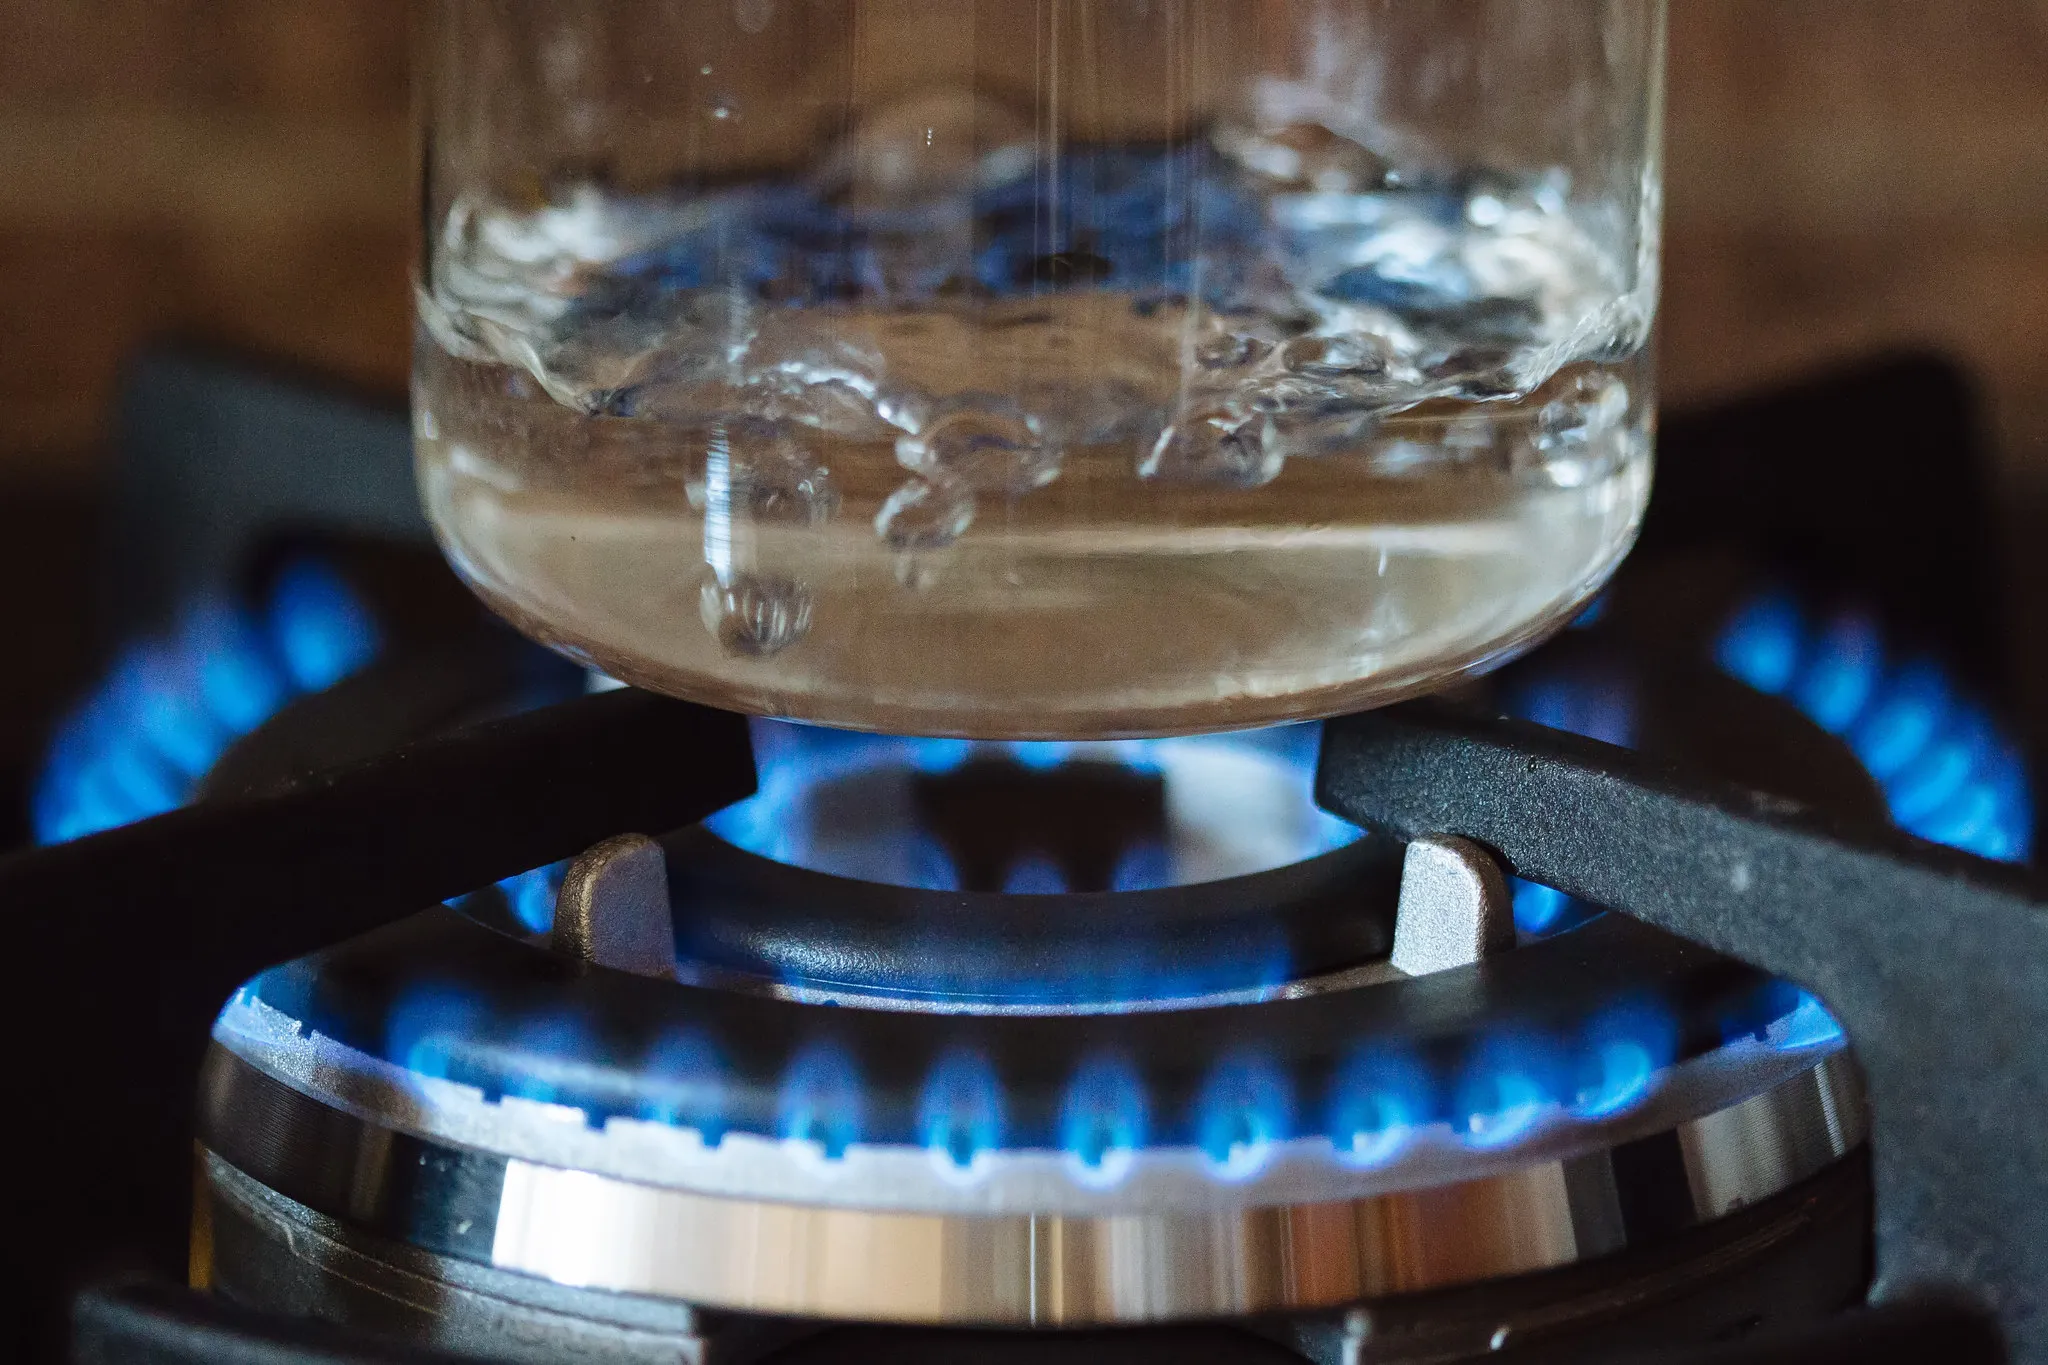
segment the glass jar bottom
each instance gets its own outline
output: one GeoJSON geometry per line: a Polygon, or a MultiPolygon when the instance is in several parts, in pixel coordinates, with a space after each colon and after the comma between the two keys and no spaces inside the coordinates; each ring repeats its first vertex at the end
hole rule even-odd
{"type": "Polygon", "coordinates": [[[1435,405],[1390,419],[1349,448],[1292,461],[1254,487],[1140,478],[1150,442],[1112,442],[1066,451],[1056,483],[958,505],[937,482],[908,506],[899,449],[827,439],[814,430],[698,428],[573,413],[522,385],[516,372],[440,356],[426,347],[418,387],[420,476],[427,507],[454,565],[491,605],[526,632],[632,684],[717,706],[856,729],[988,739],[1129,737],[1237,728],[1334,714],[1395,701],[1504,659],[1558,626],[1602,583],[1630,546],[1648,496],[1650,469],[1643,362],[1582,367],[1525,401],[1435,405]],[[1635,391],[1626,417],[1595,430],[1558,426],[1558,392],[1594,393],[1611,380],[1635,391]]]}

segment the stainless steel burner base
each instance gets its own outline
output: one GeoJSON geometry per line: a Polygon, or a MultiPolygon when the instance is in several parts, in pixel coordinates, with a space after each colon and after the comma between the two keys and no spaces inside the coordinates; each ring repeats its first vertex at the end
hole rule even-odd
{"type": "Polygon", "coordinates": [[[321,1213],[428,1252],[558,1283],[750,1313],[872,1322],[1062,1327],[1200,1320],[1319,1309],[1530,1274],[1648,1245],[1772,1197],[1831,1165],[1862,1142],[1862,1102],[1853,1065],[1842,1052],[1816,1057],[1759,1095],[1620,1140],[1565,1154],[1522,1152],[1517,1166],[1465,1178],[1204,1208],[1133,1203],[1100,1212],[995,1212],[893,1206],[886,1184],[856,1185],[830,1204],[753,1198],[538,1161],[421,1134],[421,1114],[368,1113],[308,1094],[219,1045],[207,1063],[201,1134],[220,1165],[321,1213]]]}
{"type": "MultiPolygon", "coordinates": [[[[677,1303],[571,1287],[425,1252],[359,1231],[276,1193],[210,1155],[194,1252],[203,1282],[249,1306],[348,1324],[408,1342],[524,1365],[574,1360],[595,1365],[745,1365],[785,1358],[826,1360],[891,1358],[906,1341],[957,1347],[943,1358],[974,1359],[987,1334],[892,1328],[837,1329],[824,1324],[698,1311],[677,1303]]],[[[1322,1314],[1247,1319],[1213,1329],[1200,1345],[1210,1359],[1266,1359],[1250,1338],[1284,1344],[1317,1365],[1441,1365],[1497,1358],[1500,1344],[1602,1352],[1710,1340],[1832,1312],[1859,1298],[1866,1282],[1869,1197],[1867,1163],[1854,1156],[1778,1197],[1656,1248],[1538,1275],[1322,1314]]],[[[1151,1344],[1150,1329],[1127,1329],[1124,1336],[1054,1333],[1050,1345],[1091,1342],[1095,1359],[1127,1359],[1118,1342],[1151,1344]]],[[[1156,1351],[1128,1358],[1199,1358],[1156,1351]]]]}

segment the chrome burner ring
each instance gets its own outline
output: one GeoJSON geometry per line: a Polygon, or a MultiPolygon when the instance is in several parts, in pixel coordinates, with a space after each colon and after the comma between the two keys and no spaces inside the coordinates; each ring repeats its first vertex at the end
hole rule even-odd
{"type": "MultiPolygon", "coordinates": [[[[203,1092],[201,1137],[216,1162],[216,1190],[243,1176],[305,1208],[426,1252],[561,1283],[752,1312],[866,1321],[1014,1325],[1124,1324],[1321,1308],[1559,1268],[1659,1240],[1789,1189],[1857,1149],[1866,1133],[1859,1081],[1837,1033],[1801,1039],[1797,1010],[1753,1037],[1694,1049],[1660,1072],[1639,1102],[1608,1114],[1576,1112],[1561,1101],[1488,1132],[1435,1116],[1411,1125],[1396,1150],[1364,1152],[1307,1131],[1215,1152],[1186,1127],[1092,1164],[1043,1141],[995,1142],[963,1161],[883,1118],[835,1153],[816,1140],[739,1123],[720,1133],[576,1103],[519,1095],[425,1073],[304,1025],[269,1001],[292,992],[259,982],[222,1016],[203,1092]]],[[[1445,1017],[1456,972],[1294,1001],[1125,1018],[962,1020],[1006,1055],[1044,1050],[1125,1028],[1133,1045],[1201,1048],[1211,1027],[1256,1035],[1274,1010],[1301,1024],[1300,1066],[1325,1049],[1315,1035],[1332,1016],[1370,1017],[1372,1002],[1405,1001],[1397,1015],[1417,1036],[1471,1022],[1445,1017]]],[[[710,992],[596,972],[555,986],[648,995],[657,1006],[739,1011],[757,1027],[844,1029],[860,1055],[885,1056],[932,1020],[710,992]]],[[[409,946],[442,945],[445,966],[490,948],[488,932],[438,915],[409,946]]],[[[1663,951],[1640,927],[1619,923],[1591,937],[1585,954],[1610,962],[1613,948],[1663,951]]],[[[1663,965],[1715,975],[1718,963],[1683,952],[1663,965]]],[[[364,964],[343,954],[315,978],[345,980],[364,964]]],[[[1546,954],[1528,948],[1508,957],[1540,970],[1546,954]]],[[[407,953],[405,971],[432,975],[434,964],[407,953]]],[[[1482,990],[1471,1003],[1484,1014],[1499,1001],[1482,990]]]]}

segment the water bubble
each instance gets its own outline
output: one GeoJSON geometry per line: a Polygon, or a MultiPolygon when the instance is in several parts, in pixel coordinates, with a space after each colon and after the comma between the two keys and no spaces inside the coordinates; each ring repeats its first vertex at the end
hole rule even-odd
{"type": "Polygon", "coordinates": [[[1165,430],[1139,464],[1138,473],[1142,479],[1164,482],[1208,483],[1241,488],[1260,487],[1275,480],[1284,469],[1285,457],[1267,421],[1256,416],[1249,419],[1227,408],[1188,416],[1165,430]]]}
{"type": "Polygon", "coordinates": [[[1257,336],[1232,332],[1206,338],[1194,347],[1195,363],[1204,369],[1217,370],[1246,368],[1261,361],[1272,350],[1269,342],[1257,336]]]}
{"type": "Polygon", "coordinates": [[[1468,201],[1465,207],[1466,220],[1476,227],[1488,229],[1500,226],[1508,216],[1508,205],[1498,194],[1487,192],[1474,194],[1468,201]]]}
{"type": "MultiPolygon", "coordinates": [[[[825,432],[854,443],[905,441],[902,462],[930,483],[954,481],[972,493],[1034,489],[1057,476],[1063,452],[1112,442],[1143,452],[1146,475],[1257,487],[1290,459],[1355,443],[1378,417],[1436,399],[1488,399],[1542,390],[1543,421],[1498,418],[1502,439],[1485,460],[1555,487],[1593,482],[1644,448],[1628,429],[1627,390],[1570,394],[1550,376],[1641,343],[1651,308],[1615,295],[1616,265],[1567,213],[1569,182],[1552,191],[1528,176],[1436,173],[1394,185],[1372,149],[1294,110],[1167,151],[1074,147],[1048,160],[1016,113],[961,87],[937,86],[876,106],[808,176],[734,181],[687,194],[628,194],[594,183],[562,187],[537,206],[463,201],[449,210],[421,314],[435,338],[459,356],[504,362],[512,378],[577,411],[693,429],[748,421],[825,432]],[[961,394],[1003,393],[1015,404],[944,426],[961,394]],[[846,313],[849,299],[893,305],[846,313]]],[[[695,86],[704,124],[738,119],[743,98],[721,66],[695,86]]],[[[740,27],[786,25],[791,11],[768,0],[732,0],[740,27]]]]}
{"type": "Polygon", "coordinates": [[[740,115],[740,106],[737,97],[728,92],[722,92],[713,96],[707,104],[707,111],[711,119],[722,122],[736,122],[740,115]]]}
{"type": "Polygon", "coordinates": [[[1524,390],[1515,370],[1522,360],[1510,349],[1494,346],[1469,346],[1454,348],[1428,358],[1421,372],[1429,393],[1445,397],[1469,400],[1481,400],[1518,397],[1524,390]]]}
{"type": "Polygon", "coordinates": [[[904,432],[917,433],[930,419],[931,404],[925,395],[917,389],[893,387],[878,388],[874,400],[876,415],[891,427],[904,432]]]}
{"type": "Polygon", "coordinates": [[[1317,122],[1297,122],[1272,130],[1223,130],[1216,139],[1225,154],[1280,189],[1335,194],[1353,193],[1382,185],[1388,174],[1388,163],[1371,149],[1317,122]]]}
{"type": "Polygon", "coordinates": [[[895,435],[890,418],[878,410],[885,402],[879,378],[887,364],[875,349],[844,337],[815,335],[810,329],[792,326],[789,317],[775,318],[747,343],[741,368],[746,410],[763,422],[797,424],[856,441],[881,441],[895,435]]]}
{"type": "Polygon", "coordinates": [[[1387,356],[1380,346],[1369,338],[1354,336],[1301,337],[1288,342],[1281,350],[1281,362],[1288,371],[1314,379],[1340,380],[1383,375],[1388,367],[1387,356]]]}
{"type": "Polygon", "coordinates": [[[712,576],[700,590],[700,615],[707,629],[729,655],[757,658],[772,657],[802,640],[809,632],[813,610],[813,595],[805,584],[780,576],[736,573],[727,582],[712,576]]]}
{"type": "Polygon", "coordinates": [[[1584,449],[1600,441],[1626,418],[1630,397],[1626,385],[1611,375],[1587,372],[1571,380],[1566,393],[1545,406],[1538,414],[1531,444],[1544,453],[1584,449]]]}
{"type": "Polygon", "coordinates": [[[976,510],[973,491],[953,483],[937,483],[921,478],[908,481],[892,494],[875,517],[876,532],[895,550],[906,553],[944,549],[952,545],[972,524],[976,510]]]}
{"type": "Polygon", "coordinates": [[[1567,380],[1564,392],[1540,409],[1531,425],[1528,441],[1533,458],[1525,472],[1561,488],[1580,488],[1596,481],[1622,457],[1624,442],[1617,438],[1630,412],[1631,396],[1627,385],[1610,374],[1587,372],[1567,380]]]}
{"type": "Polygon", "coordinates": [[[817,526],[826,523],[836,514],[840,500],[829,471],[792,442],[780,442],[763,453],[750,453],[732,462],[732,505],[746,517],[758,522],[817,526]]]}
{"type": "Polygon", "coordinates": [[[895,450],[899,464],[935,483],[954,483],[977,491],[1026,492],[1052,482],[1059,473],[1058,452],[1044,440],[1038,420],[1011,405],[988,400],[972,400],[952,406],[916,433],[900,437],[895,450]]]}
{"type": "Polygon", "coordinates": [[[1325,412],[1343,406],[1343,398],[1327,383],[1294,376],[1283,376],[1264,381],[1240,391],[1240,403],[1251,411],[1272,416],[1307,416],[1325,412]]]}
{"type": "Polygon", "coordinates": [[[1473,462],[1483,462],[1494,454],[1500,438],[1500,425],[1483,413],[1474,412],[1458,416],[1446,424],[1440,443],[1453,458],[1473,462]]]}

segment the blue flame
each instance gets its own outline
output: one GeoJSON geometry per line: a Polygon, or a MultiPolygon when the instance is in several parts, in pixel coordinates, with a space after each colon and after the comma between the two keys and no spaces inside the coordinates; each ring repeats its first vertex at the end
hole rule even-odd
{"type": "Polygon", "coordinates": [[[865,1109],[863,1084],[851,1053],[834,1040],[818,1040],[803,1045],[791,1059],[780,1086],[779,1133],[786,1140],[818,1148],[828,1160],[838,1160],[860,1138],[865,1109]]]}
{"type": "Polygon", "coordinates": [[[292,680],[303,693],[325,690],[370,664],[378,649],[378,626],[363,603],[332,569],[309,559],[288,564],[274,584],[268,615],[271,636],[292,680]]]}
{"type": "Polygon", "coordinates": [[[1766,1041],[1785,1052],[1832,1051],[1845,1044],[1846,1036],[1841,1025],[1816,996],[1802,990],[1793,1010],[1767,1032],[1766,1041]]]}
{"type": "Polygon", "coordinates": [[[522,1020],[512,1032],[513,1049],[523,1062],[504,1083],[503,1094],[545,1103],[564,1104],[573,1102],[575,1081],[585,1073],[592,1048],[590,1031],[582,1021],[566,1014],[544,1013],[522,1020]]]}
{"type": "Polygon", "coordinates": [[[487,1024],[480,1001],[458,988],[430,984],[407,992],[392,1008],[387,1019],[385,1055],[404,1068],[425,1078],[452,1079],[457,1061],[469,1041],[487,1024]]]}
{"type": "Polygon", "coordinates": [[[1538,675],[1517,688],[1508,699],[1507,706],[1510,714],[1551,728],[1616,745],[1630,745],[1635,737],[1634,693],[1622,682],[1601,675],[1538,675]]]}
{"type": "Polygon", "coordinates": [[[1633,1110],[1651,1095],[1662,1075],[1676,1058],[1678,1038],[1675,1022],[1666,1010],[1647,1002],[1631,1002],[1613,1006],[1590,1023],[1575,1065],[1572,1111],[1581,1117],[1595,1120],[1615,1117],[1633,1110]]]}
{"type": "Polygon", "coordinates": [[[1803,615],[1797,602],[1788,594],[1776,591],[1760,596],[1741,610],[1725,629],[1715,649],[1716,660],[1726,673],[1767,695],[1783,695],[1792,684],[1799,664],[1805,630],[1803,615]]]}
{"type": "Polygon", "coordinates": [[[1847,731],[1869,704],[1881,678],[1884,664],[1882,641],[1875,623],[1864,614],[1851,612],[1832,621],[1817,638],[1814,660],[1792,679],[1790,697],[1801,710],[1830,733],[1839,735],[1847,731]]]}
{"type": "MultiPolygon", "coordinates": [[[[1311,798],[1320,727],[1299,724],[1239,734],[1134,741],[982,743],[847,733],[777,721],[756,721],[752,728],[759,779],[756,795],[707,819],[708,830],[740,848],[775,861],[854,879],[939,891],[960,890],[960,871],[922,820],[912,778],[949,773],[974,760],[997,759],[1039,772],[1074,764],[1108,764],[1162,778],[1168,824],[1165,841],[1128,850],[1113,872],[1115,890],[1154,889],[1263,871],[1345,847],[1363,836],[1359,829],[1319,809],[1311,798]],[[832,789],[856,778],[863,783],[855,802],[832,789]]],[[[1052,861],[1038,859],[1007,869],[1008,890],[1022,894],[1056,894],[1072,890],[1052,861]]]]}
{"type": "Polygon", "coordinates": [[[1035,742],[1011,742],[1005,746],[1009,756],[1020,765],[1032,771],[1050,771],[1069,761],[1073,757],[1076,747],[1073,743],[1061,741],[1039,741],[1035,742]]]}
{"type": "Polygon", "coordinates": [[[935,775],[955,771],[971,758],[974,746],[971,741],[960,739],[918,738],[904,741],[908,746],[912,765],[917,771],[930,775],[935,775]]]}
{"type": "Polygon", "coordinates": [[[1513,1145],[1533,1131],[1556,1105],[1559,1093],[1557,1059],[1549,1043],[1532,1035],[1493,1041],[1478,1049],[1455,1090],[1453,1122],[1464,1142],[1476,1150],[1493,1150],[1513,1145]]]}
{"type": "Polygon", "coordinates": [[[1519,879],[1512,879],[1512,906],[1516,927],[1521,933],[1534,937],[1540,937],[1552,931],[1564,922],[1574,903],[1572,898],[1553,888],[1519,879]]]}
{"type": "Polygon", "coordinates": [[[1208,1157],[1214,1172],[1224,1180],[1243,1180],[1265,1167],[1274,1145],[1291,1137],[1293,1125],[1293,1097],[1285,1075],[1265,1053],[1255,1050],[1237,1050],[1225,1054],[1213,1068],[1196,1103],[1196,1142],[1208,1157]]]}
{"type": "Polygon", "coordinates": [[[717,1047],[705,1033],[697,1029],[685,1029],[663,1036],[648,1052],[643,1063],[645,1103],[641,1116],[648,1120],[696,1130],[707,1145],[718,1145],[726,1130],[726,1103],[730,1090],[727,1067],[717,1047]]]}
{"type": "Polygon", "coordinates": [[[1148,1140],[1150,1115],[1145,1085],[1127,1057],[1098,1053],[1084,1060],[1071,1078],[1064,1095],[1060,1119],[1060,1140],[1071,1170],[1082,1183],[1106,1188],[1120,1182],[1148,1140]]]}
{"type": "Polygon", "coordinates": [[[1427,1074],[1413,1059],[1371,1048],[1358,1051],[1339,1069],[1333,1082],[1328,1122],[1330,1138],[1342,1160],[1362,1168],[1375,1168],[1390,1162],[1404,1150],[1416,1130],[1428,1121],[1431,1107],[1427,1074]]]}
{"type": "Polygon", "coordinates": [[[217,600],[206,599],[188,608],[178,636],[178,652],[197,663],[199,695],[207,712],[233,735],[247,734],[278,711],[294,693],[293,685],[250,614],[217,600]]]}
{"type": "Polygon", "coordinates": [[[132,646],[119,657],[106,680],[59,725],[32,797],[31,813],[38,842],[62,842],[169,811],[190,800],[199,782],[234,742],[262,724],[296,696],[331,685],[371,662],[378,650],[378,633],[367,608],[332,571],[309,561],[287,566],[260,617],[224,599],[206,598],[188,605],[171,635],[132,646]]]}
{"type": "Polygon", "coordinates": [[[974,1049],[952,1048],[940,1056],[928,1074],[920,1097],[919,1128],[922,1141],[943,1173],[952,1176],[975,1174],[983,1156],[1001,1146],[1004,1129],[1004,1099],[1002,1086],[989,1060],[974,1049]]]}
{"type": "Polygon", "coordinates": [[[1141,891],[1171,885],[1174,874],[1171,850],[1161,840],[1143,840],[1123,854],[1112,874],[1111,887],[1112,891],[1141,891]]]}
{"type": "MultiPolygon", "coordinates": [[[[704,820],[705,828],[733,845],[778,862],[807,867],[812,842],[804,815],[808,795],[831,781],[896,765],[907,771],[934,774],[951,771],[968,760],[973,746],[968,741],[875,736],[758,720],[751,727],[758,777],[756,794],[704,820]]],[[[912,831],[900,839],[864,841],[862,866],[852,870],[865,879],[929,890],[959,891],[960,875],[943,846],[926,831],[912,831]]]]}
{"type": "Polygon", "coordinates": [[[1917,836],[1992,859],[2023,862],[2031,852],[2033,836],[2032,792],[2018,746],[2000,730],[1982,704],[1957,692],[1942,669],[1926,659],[1895,660],[1888,653],[1882,634],[1868,615],[1850,612],[1814,626],[1789,594],[1770,591],[1738,610],[1721,633],[1714,655],[1724,671],[1760,691],[1785,697],[1823,728],[1842,736],[1881,788],[1894,821],[1917,836]]]}
{"type": "Polygon", "coordinates": [[[1026,855],[1018,860],[1007,875],[1003,889],[1004,893],[1022,895],[1054,895],[1067,893],[1070,888],[1061,870],[1050,859],[1040,855],[1026,855]]]}
{"type": "Polygon", "coordinates": [[[515,919],[532,933],[547,933],[553,926],[556,900],[568,865],[565,861],[515,875],[498,883],[498,888],[502,892],[515,919]]]}

